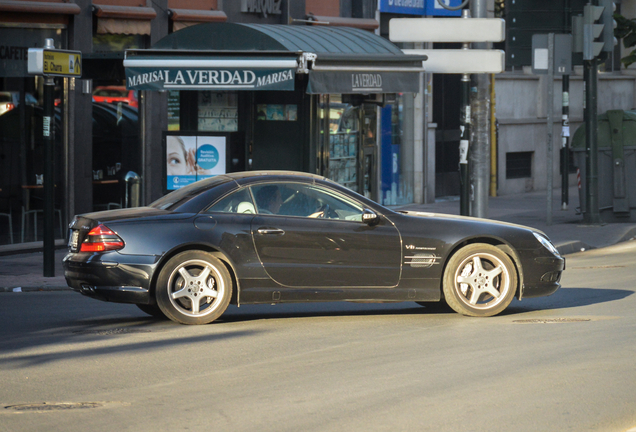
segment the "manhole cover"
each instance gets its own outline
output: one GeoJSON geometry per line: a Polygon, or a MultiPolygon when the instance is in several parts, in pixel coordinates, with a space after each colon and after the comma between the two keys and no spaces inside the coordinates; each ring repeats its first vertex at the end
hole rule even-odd
{"type": "Polygon", "coordinates": [[[578,322],[582,322],[591,321],[591,319],[585,318],[547,318],[543,319],[535,319],[515,320],[512,322],[519,323],[544,323],[548,324],[553,323],[563,323],[578,322]]]}
{"type": "Polygon", "coordinates": [[[6,406],[5,409],[15,411],[46,411],[67,410],[76,409],[97,408],[103,406],[103,404],[98,402],[86,402],[64,403],[45,403],[30,404],[14,405],[6,406]]]}
{"type": "Polygon", "coordinates": [[[140,329],[124,328],[112,328],[114,329],[92,330],[84,330],[73,332],[76,334],[84,334],[105,336],[122,334],[141,333],[148,333],[152,331],[148,330],[140,329]]]}

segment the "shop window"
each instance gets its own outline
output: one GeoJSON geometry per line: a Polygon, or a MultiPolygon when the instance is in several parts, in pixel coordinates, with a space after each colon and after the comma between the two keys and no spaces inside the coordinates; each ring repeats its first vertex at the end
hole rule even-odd
{"type": "Polygon", "coordinates": [[[512,152],[506,154],[506,179],[524,178],[528,178],[532,177],[532,166],[533,152],[512,152]]]}
{"type": "Polygon", "coordinates": [[[336,182],[353,190],[358,191],[357,161],[359,148],[358,147],[360,131],[360,109],[349,104],[343,103],[340,95],[330,95],[329,110],[329,164],[328,177],[336,182]]]}
{"type": "Polygon", "coordinates": [[[198,130],[212,132],[236,132],[238,129],[238,94],[235,92],[223,92],[199,91],[198,110],[198,130]]]}
{"type": "Polygon", "coordinates": [[[168,131],[176,131],[180,130],[180,92],[177,90],[168,90],[168,131]]]}

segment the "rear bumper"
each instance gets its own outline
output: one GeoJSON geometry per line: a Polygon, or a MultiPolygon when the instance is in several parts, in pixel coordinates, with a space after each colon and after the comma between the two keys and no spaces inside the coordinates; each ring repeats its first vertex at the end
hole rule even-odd
{"type": "Polygon", "coordinates": [[[63,260],[64,274],[68,285],[77,292],[95,299],[106,301],[124,303],[149,304],[151,300],[150,286],[158,258],[154,256],[124,255],[114,252],[105,254],[69,253],[63,260]]]}
{"type": "Polygon", "coordinates": [[[148,290],[140,287],[120,286],[93,286],[85,283],[81,283],[79,288],[71,286],[74,290],[82,294],[95,299],[105,301],[121,303],[150,304],[150,294],[148,290]]]}

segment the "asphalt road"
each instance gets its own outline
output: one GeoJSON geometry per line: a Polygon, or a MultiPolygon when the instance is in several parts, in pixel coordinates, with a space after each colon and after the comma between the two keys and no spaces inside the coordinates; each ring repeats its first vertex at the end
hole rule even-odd
{"type": "Polygon", "coordinates": [[[218,322],[205,326],[184,326],[148,318],[134,306],[103,303],[69,292],[0,293],[0,431],[387,431],[625,431],[636,427],[636,301],[636,241],[568,256],[562,289],[550,297],[515,301],[505,314],[490,318],[468,318],[446,311],[429,310],[412,303],[386,305],[333,303],[231,308],[218,322]]]}

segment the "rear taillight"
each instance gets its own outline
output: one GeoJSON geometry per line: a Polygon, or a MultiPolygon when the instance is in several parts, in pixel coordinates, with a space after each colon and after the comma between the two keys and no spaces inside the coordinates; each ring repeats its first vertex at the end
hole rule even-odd
{"type": "Polygon", "coordinates": [[[5,107],[6,111],[14,110],[15,106],[14,104],[9,102],[10,103],[6,103],[5,107]]]}
{"type": "Polygon", "coordinates": [[[80,248],[80,252],[101,252],[121,249],[125,246],[123,240],[114,232],[105,226],[100,224],[88,233],[80,248]]]}

